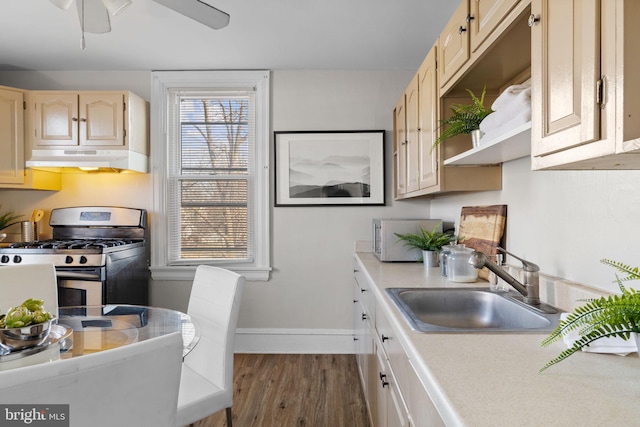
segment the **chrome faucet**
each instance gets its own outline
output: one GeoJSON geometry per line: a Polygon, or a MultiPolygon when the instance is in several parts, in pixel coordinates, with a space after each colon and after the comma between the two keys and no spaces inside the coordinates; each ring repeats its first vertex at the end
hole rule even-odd
{"type": "Polygon", "coordinates": [[[474,251],[468,262],[477,269],[486,267],[523,295],[523,302],[532,305],[540,305],[539,294],[539,269],[538,265],[525,260],[511,253],[498,246],[497,249],[521,261],[523,265],[523,283],[521,283],[495,263],[485,254],[481,252],[474,251]]]}

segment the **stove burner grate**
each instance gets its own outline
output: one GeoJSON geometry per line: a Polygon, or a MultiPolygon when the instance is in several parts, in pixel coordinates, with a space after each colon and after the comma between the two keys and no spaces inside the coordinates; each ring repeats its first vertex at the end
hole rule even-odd
{"type": "Polygon", "coordinates": [[[129,239],[72,239],[70,240],[50,240],[27,242],[17,242],[10,245],[9,248],[20,249],[105,249],[120,246],[124,246],[141,242],[143,240],[129,239]]]}

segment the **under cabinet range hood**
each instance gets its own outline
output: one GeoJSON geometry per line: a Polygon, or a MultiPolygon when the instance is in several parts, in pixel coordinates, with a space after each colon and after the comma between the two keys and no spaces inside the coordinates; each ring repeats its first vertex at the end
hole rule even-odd
{"type": "Polygon", "coordinates": [[[75,149],[52,149],[50,150],[32,150],[30,157],[26,160],[26,166],[34,169],[57,168],[79,168],[82,170],[99,170],[104,169],[122,171],[131,171],[144,173],[148,173],[148,158],[146,155],[129,150],[75,149]]]}

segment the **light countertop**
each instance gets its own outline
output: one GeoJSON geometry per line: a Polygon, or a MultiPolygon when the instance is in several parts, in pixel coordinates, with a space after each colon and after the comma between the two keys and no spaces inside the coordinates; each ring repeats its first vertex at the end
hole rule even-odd
{"type": "Polygon", "coordinates": [[[382,263],[371,253],[358,252],[356,257],[368,279],[376,285],[373,290],[391,324],[445,423],[449,426],[607,426],[640,425],[640,359],[636,352],[624,357],[612,355],[579,352],[541,373],[537,371],[566,347],[560,342],[544,348],[539,344],[547,334],[522,333],[484,334],[428,334],[412,331],[383,289],[390,287],[441,287],[486,286],[485,280],[470,284],[453,283],[441,276],[438,268],[426,269],[419,263],[382,263]]]}

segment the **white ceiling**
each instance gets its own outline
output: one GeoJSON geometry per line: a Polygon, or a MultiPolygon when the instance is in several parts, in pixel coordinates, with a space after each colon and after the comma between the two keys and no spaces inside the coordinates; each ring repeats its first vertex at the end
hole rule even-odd
{"type": "Polygon", "coordinates": [[[0,70],[167,70],[190,69],[347,69],[376,70],[391,69],[414,70],[418,67],[460,0],[204,0],[231,15],[229,27],[215,31],[150,0],[133,0],[133,5],[111,20],[112,32],[105,34],[86,34],[86,51],[80,48],[80,27],[75,5],[61,11],[47,0],[0,0],[0,70]]]}

